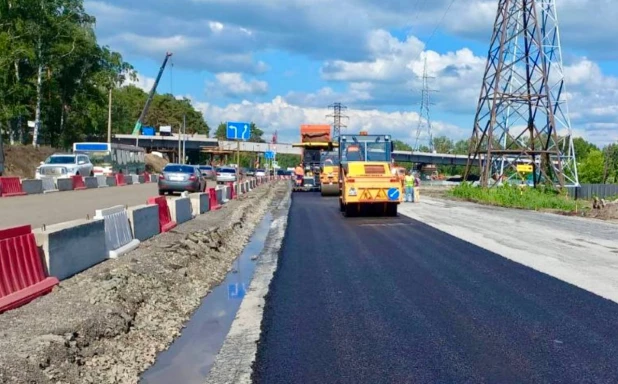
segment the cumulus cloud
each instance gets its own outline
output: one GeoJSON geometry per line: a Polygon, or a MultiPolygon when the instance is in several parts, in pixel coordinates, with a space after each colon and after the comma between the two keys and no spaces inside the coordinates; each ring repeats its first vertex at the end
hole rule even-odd
{"type": "Polygon", "coordinates": [[[123,83],[122,86],[133,85],[141,89],[146,92],[150,92],[155,82],[155,78],[150,77],[137,74],[137,79],[133,80],[127,77],[123,83]]]}
{"type": "MultiPolygon", "coordinates": [[[[325,107],[303,107],[286,102],[282,97],[276,97],[269,103],[255,103],[246,101],[221,107],[213,104],[202,102],[194,102],[197,108],[202,111],[207,121],[212,125],[222,121],[253,121],[268,135],[277,131],[281,142],[294,142],[299,140],[299,128],[301,124],[329,124],[332,120],[326,117],[331,111],[325,107]]],[[[345,112],[349,117],[348,126],[343,132],[357,132],[364,130],[378,134],[390,134],[399,139],[409,142],[413,142],[418,124],[419,116],[417,112],[386,112],[373,109],[369,110],[360,110],[351,108],[345,112]]],[[[456,126],[438,121],[433,123],[434,135],[447,135],[454,139],[467,138],[469,134],[468,130],[463,130],[456,126]]]]}
{"type": "Polygon", "coordinates": [[[229,73],[225,72],[215,75],[216,81],[207,83],[206,92],[209,97],[220,95],[227,97],[234,97],[250,95],[262,95],[268,93],[268,82],[255,80],[246,81],[243,77],[241,73],[229,73]]]}

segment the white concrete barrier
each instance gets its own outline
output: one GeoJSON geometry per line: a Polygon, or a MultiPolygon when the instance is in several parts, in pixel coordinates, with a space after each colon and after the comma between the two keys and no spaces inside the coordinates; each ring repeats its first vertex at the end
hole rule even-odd
{"type": "Polygon", "coordinates": [[[58,189],[56,185],[56,180],[52,177],[47,176],[41,178],[43,189],[43,193],[47,193],[58,192],[58,189]]]}
{"type": "Polygon", "coordinates": [[[98,175],[96,176],[97,186],[99,188],[104,188],[109,187],[107,183],[107,176],[103,175],[98,175]]]}
{"type": "Polygon", "coordinates": [[[131,178],[131,183],[134,184],[140,184],[139,175],[129,175],[130,180],[131,178]]]}
{"type": "Polygon", "coordinates": [[[21,182],[23,192],[24,192],[29,195],[34,194],[42,194],[44,190],[43,187],[42,181],[37,179],[22,179],[21,182]]]}
{"type": "Polygon", "coordinates": [[[48,272],[60,280],[64,280],[101,262],[108,258],[105,241],[105,229],[103,221],[81,219],[73,221],[57,224],[33,230],[37,244],[43,251],[48,272]]]}
{"type": "Polygon", "coordinates": [[[192,208],[195,215],[203,214],[209,211],[209,195],[206,193],[193,193],[188,195],[191,200],[192,208]]]}
{"type": "Polygon", "coordinates": [[[73,190],[73,183],[72,179],[68,178],[59,178],[55,181],[59,191],[69,191],[73,190]]]}
{"type": "Polygon", "coordinates": [[[84,183],[87,189],[99,188],[98,187],[98,181],[96,177],[92,176],[82,178],[84,179],[84,183]]]}
{"type": "Polygon", "coordinates": [[[158,182],[158,175],[156,174],[150,174],[150,181],[151,183],[155,183],[158,182]]]}
{"type": "Polygon", "coordinates": [[[172,220],[179,224],[183,223],[190,220],[194,218],[193,214],[191,201],[189,197],[181,197],[177,198],[172,198],[168,200],[168,204],[172,220]]]}
{"type": "Polygon", "coordinates": [[[97,210],[96,209],[94,219],[104,221],[105,235],[105,242],[109,258],[116,258],[131,251],[139,246],[140,242],[138,239],[134,239],[128,217],[127,211],[124,206],[119,205],[109,208],[97,210]]]}
{"type": "Polygon", "coordinates": [[[159,222],[159,206],[155,204],[151,205],[144,204],[139,206],[129,207],[127,211],[133,235],[137,240],[144,241],[159,234],[160,233],[159,222]]]}
{"type": "Polygon", "coordinates": [[[222,188],[221,186],[222,194],[222,201],[223,203],[227,203],[229,200],[229,196],[228,198],[229,193],[229,191],[228,193],[229,187],[227,186],[223,186],[222,188]]]}

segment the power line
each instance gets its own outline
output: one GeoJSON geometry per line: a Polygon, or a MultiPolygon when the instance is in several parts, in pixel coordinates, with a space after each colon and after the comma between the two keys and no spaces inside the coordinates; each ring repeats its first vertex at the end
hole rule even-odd
{"type": "Polygon", "coordinates": [[[333,109],[333,114],[325,116],[333,118],[333,138],[340,136],[341,128],[347,128],[347,125],[342,123],[342,119],[349,119],[348,115],[343,115],[342,112],[348,108],[339,102],[336,102],[328,107],[333,109]]]}
{"type": "Polygon", "coordinates": [[[453,5],[455,1],[456,0],[451,0],[451,1],[447,7],[441,18],[434,28],[430,36],[427,40],[425,44],[426,48],[428,46],[430,41],[432,40],[436,33],[439,27],[441,26],[445,19],[448,13],[453,5]]]}

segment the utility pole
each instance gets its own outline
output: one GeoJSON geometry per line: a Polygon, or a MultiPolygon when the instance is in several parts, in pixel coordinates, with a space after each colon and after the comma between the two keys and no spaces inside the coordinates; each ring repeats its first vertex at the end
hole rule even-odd
{"type": "Polygon", "coordinates": [[[108,119],[107,136],[107,140],[108,144],[111,144],[112,123],[112,95],[113,87],[110,87],[109,91],[108,104],[108,119]]]}
{"type": "Polygon", "coordinates": [[[434,148],[430,112],[430,105],[436,104],[430,101],[430,94],[433,92],[437,92],[437,90],[429,89],[429,79],[433,79],[436,77],[428,76],[427,69],[427,59],[425,55],[424,62],[424,67],[422,79],[421,101],[420,104],[419,119],[416,134],[414,149],[414,151],[420,151],[420,137],[424,127],[426,129],[429,151],[433,153],[434,148]]]}
{"type": "Polygon", "coordinates": [[[341,128],[347,128],[347,125],[343,124],[341,119],[349,119],[348,116],[341,114],[348,108],[339,102],[336,102],[328,107],[333,109],[333,114],[325,116],[328,117],[333,118],[333,139],[340,136],[341,132],[341,128]]]}
{"type": "Polygon", "coordinates": [[[467,178],[474,163],[479,166],[481,173],[481,186],[488,187],[490,178],[497,181],[517,176],[519,166],[531,163],[535,187],[542,181],[561,187],[579,184],[572,142],[571,128],[564,93],[564,77],[562,73],[562,61],[555,5],[555,0],[498,0],[498,8],[491,40],[469,148],[469,156],[464,178],[467,178]]]}
{"type": "Polygon", "coordinates": [[[182,144],[182,153],[183,155],[182,160],[182,164],[185,164],[186,160],[186,114],[183,114],[183,125],[182,144]]]}

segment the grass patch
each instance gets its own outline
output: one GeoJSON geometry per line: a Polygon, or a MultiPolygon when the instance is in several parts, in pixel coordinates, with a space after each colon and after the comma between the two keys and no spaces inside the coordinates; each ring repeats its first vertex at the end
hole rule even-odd
{"type": "Polygon", "coordinates": [[[538,210],[554,210],[574,212],[582,209],[581,205],[565,196],[548,189],[524,187],[515,186],[506,184],[499,187],[487,188],[475,187],[467,183],[463,183],[451,189],[448,193],[450,196],[470,201],[506,207],[523,209],[538,210]]]}

